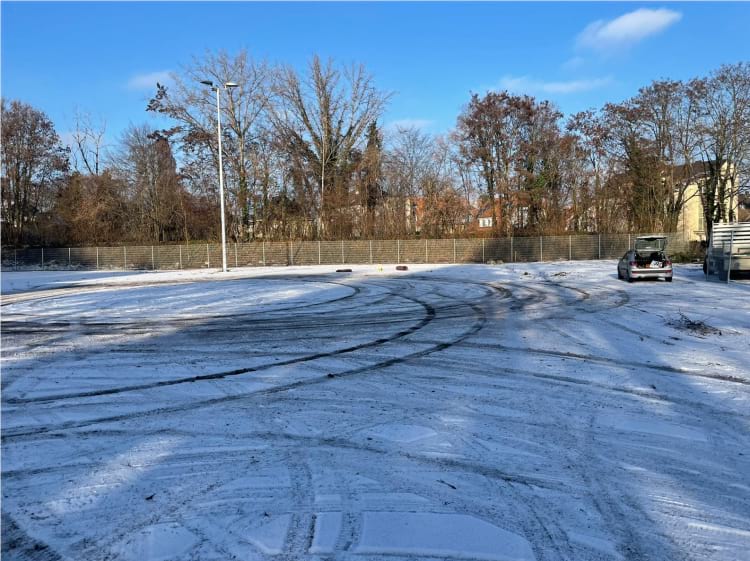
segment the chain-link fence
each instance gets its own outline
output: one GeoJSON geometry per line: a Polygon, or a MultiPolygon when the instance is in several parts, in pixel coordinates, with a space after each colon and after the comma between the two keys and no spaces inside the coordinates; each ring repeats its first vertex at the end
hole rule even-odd
{"type": "MultiPolygon", "coordinates": [[[[606,259],[620,258],[631,246],[637,234],[594,234],[561,236],[517,237],[494,239],[365,240],[351,241],[308,241],[227,243],[227,265],[231,267],[296,265],[336,265],[388,263],[407,264],[530,262],[606,259]]],[[[211,268],[222,267],[221,244],[190,244],[180,245],[62,248],[2,249],[2,264],[4,269],[39,268],[102,270],[112,269],[131,270],[166,270],[211,268]]],[[[688,255],[694,249],[691,243],[678,234],[671,234],[668,249],[670,254],[688,255]]]]}

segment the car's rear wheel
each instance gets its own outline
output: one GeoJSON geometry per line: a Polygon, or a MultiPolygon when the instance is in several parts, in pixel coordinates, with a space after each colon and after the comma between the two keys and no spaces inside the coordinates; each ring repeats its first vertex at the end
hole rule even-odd
{"type": "Polygon", "coordinates": [[[627,282],[632,283],[633,283],[635,279],[632,278],[629,272],[628,271],[626,278],[627,282]]]}
{"type": "Polygon", "coordinates": [[[672,277],[668,277],[664,280],[666,280],[666,282],[672,282],[673,278],[672,277]]]}

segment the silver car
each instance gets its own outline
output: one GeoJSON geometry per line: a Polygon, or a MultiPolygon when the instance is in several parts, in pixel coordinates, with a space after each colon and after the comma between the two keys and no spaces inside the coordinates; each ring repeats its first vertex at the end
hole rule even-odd
{"type": "Polygon", "coordinates": [[[666,236],[638,236],[635,241],[635,247],[627,252],[618,262],[618,278],[632,282],[638,279],[663,279],[667,282],[672,282],[673,274],[671,261],[665,252],[667,241],[666,236]]]}

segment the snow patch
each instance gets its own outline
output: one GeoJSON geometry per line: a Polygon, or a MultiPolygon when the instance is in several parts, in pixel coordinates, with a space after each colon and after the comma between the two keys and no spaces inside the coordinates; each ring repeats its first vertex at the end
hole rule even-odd
{"type": "Polygon", "coordinates": [[[394,442],[403,443],[409,443],[438,435],[435,431],[427,427],[418,425],[391,423],[392,424],[385,424],[374,427],[366,432],[375,437],[394,442]]]}
{"type": "Polygon", "coordinates": [[[647,419],[633,415],[619,414],[606,416],[608,417],[599,420],[600,423],[622,431],[646,433],[671,438],[676,438],[703,442],[707,441],[706,435],[702,430],[682,425],[678,425],[651,417],[647,419]]]}
{"type": "Polygon", "coordinates": [[[248,541],[254,545],[264,553],[269,554],[278,554],[282,553],[285,541],[291,522],[291,513],[283,515],[272,517],[269,522],[258,527],[248,529],[245,536],[248,541]]]}
{"type": "Polygon", "coordinates": [[[362,493],[362,500],[368,503],[389,503],[402,506],[406,503],[428,503],[429,500],[413,493],[362,493]]]}
{"type": "Polygon", "coordinates": [[[391,512],[365,512],[362,537],[355,552],[367,554],[380,554],[429,556],[498,561],[530,561],[535,559],[530,544],[522,537],[474,517],[460,514],[391,512]]]}
{"type": "Polygon", "coordinates": [[[617,551],[613,543],[605,539],[576,532],[568,532],[568,535],[571,540],[591,548],[602,552],[617,559],[621,559],[622,557],[617,551]]]}
{"type": "Polygon", "coordinates": [[[338,505],[341,503],[342,499],[340,494],[337,494],[317,494],[315,497],[315,501],[316,505],[338,505]]]}
{"type": "Polygon", "coordinates": [[[343,517],[341,512],[325,512],[316,514],[313,540],[309,552],[315,554],[320,554],[333,553],[339,535],[341,531],[343,517]]]}
{"type": "Polygon", "coordinates": [[[262,475],[242,477],[233,480],[223,485],[221,490],[229,491],[253,489],[260,489],[281,488],[290,486],[289,473],[285,470],[277,470],[267,475],[262,475]]]}
{"type": "Polygon", "coordinates": [[[123,559],[135,561],[158,561],[175,558],[185,553],[197,543],[198,539],[193,533],[176,523],[149,525],[113,548],[116,555],[123,559]]]}

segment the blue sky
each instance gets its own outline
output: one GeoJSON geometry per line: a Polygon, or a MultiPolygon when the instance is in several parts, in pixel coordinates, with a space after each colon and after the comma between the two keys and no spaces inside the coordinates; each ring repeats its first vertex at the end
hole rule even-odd
{"type": "Polygon", "coordinates": [[[506,88],[554,101],[566,114],[626,98],[655,78],[687,79],[707,73],[721,64],[750,60],[750,43],[745,39],[750,18],[750,4],[666,3],[208,3],[197,2],[67,3],[1,2],[2,23],[2,96],[23,100],[47,112],[63,136],[71,129],[76,109],[106,120],[110,140],[117,137],[128,124],[141,124],[154,118],[143,110],[156,80],[161,74],[176,70],[207,49],[234,51],[246,47],[255,57],[302,67],[314,52],[345,63],[362,62],[375,77],[378,87],[395,93],[384,118],[385,125],[414,123],[435,134],[449,130],[471,93],[506,88]]]}

